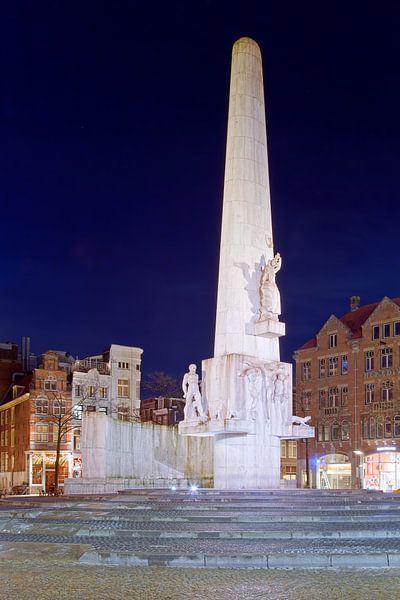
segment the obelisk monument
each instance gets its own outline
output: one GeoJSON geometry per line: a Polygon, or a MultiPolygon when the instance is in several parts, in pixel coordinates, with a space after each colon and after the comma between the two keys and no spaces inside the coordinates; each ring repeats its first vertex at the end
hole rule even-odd
{"type": "Polygon", "coordinates": [[[185,413],[191,416],[178,425],[182,435],[214,436],[214,487],[222,489],[238,489],[277,488],[280,484],[280,438],[313,437],[315,431],[305,423],[295,425],[292,413],[292,377],[290,364],[280,362],[279,339],[285,332],[285,325],[278,320],[281,310],[280,293],[275,279],[282,263],[280,255],[274,253],[269,182],[263,80],[261,53],[256,41],[246,37],[239,40],[233,45],[229,105],[216,322],[214,358],[202,361],[201,411],[191,407],[185,413]]]}

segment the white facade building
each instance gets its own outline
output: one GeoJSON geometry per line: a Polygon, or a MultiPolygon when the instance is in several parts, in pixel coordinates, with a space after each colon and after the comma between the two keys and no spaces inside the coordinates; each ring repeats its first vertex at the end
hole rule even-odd
{"type": "Polygon", "coordinates": [[[139,413],[140,402],[141,357],[143,350],[140,348],[113,344],[100,355],[90,356],[75,362],[73,369],[72,398],[78,419],[84,405],[91,408],[89,410],[107,413],[109,416],[125,420],[131,416],[139,413]]]}

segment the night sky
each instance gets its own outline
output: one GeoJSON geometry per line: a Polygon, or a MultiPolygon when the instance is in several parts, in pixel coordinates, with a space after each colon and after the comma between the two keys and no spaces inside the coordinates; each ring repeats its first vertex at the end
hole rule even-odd
{"type": "Polygon", "coordinates": [[[33,351],[39,353],[50,348],[70,351],[79,357],[100,352],[110,342],[144,347],[143,371],[163,370],[177,377],[192,363],[213,355],[213,343],[231,48],[236,39],[245,35],[257,40],[263,53],[272,205],[275,247],[285,261],[278,277],[288,335],[281,342],[283,360],[290,360],[294,350],[313,335],[332,313],[339,316],[348,310],[350,294],[360,295],[363,304],[400,294],[399,270],[400,10],[399,2],[227,2],[207,1],[161,2],[109,1],[84,2],[3,0],[0,29],[2,53],[0,132],[1,212],[0,341],[19,340],[21,335],[31,335],[33,351]]]}

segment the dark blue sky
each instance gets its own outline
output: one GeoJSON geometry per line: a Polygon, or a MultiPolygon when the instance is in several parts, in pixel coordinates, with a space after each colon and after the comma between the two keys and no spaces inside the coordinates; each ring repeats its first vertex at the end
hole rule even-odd
{"type": "Polygon", "coordinates": [[[199,1],[183,2],[84,2],[11,0],[2,4],[1,32],[2,61],[0,130],[1,212],[0,341],[30,334],[35,352],[57,347],[81,356],[98,352],[111,342],[143,346],[143,371],[164,370],[178,376],[189,363],[212,355],[231,46],[237,38],[245,34],[257,40],[263,52],[275,245],[285,261],[279,280],[288,335],[282,342],[282,357],[289,361],[293,350],[313,335],[329,315],[347,312],[349,295],[360,294],[363,304],[387,296],[399,296],[399,237],[400,47],[398,3],[230,2],[199,1]]]}

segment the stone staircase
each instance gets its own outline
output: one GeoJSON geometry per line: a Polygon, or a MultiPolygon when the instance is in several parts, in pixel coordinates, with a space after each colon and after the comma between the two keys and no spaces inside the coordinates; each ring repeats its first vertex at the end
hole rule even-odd
{"type": "Polygon", "coordinates": [[[189,488],[185,491],[146,489],[121,492],[115,495],[90,497],[39,498],[35,497],[11,498],[0,501],[0,541],[79,546],[79,562],[89,564],[190,566],[197,567],[319,568],[378,567],[400,567],[400,495],[363,491],[282,490],[260,491],[220,491],[189,488]]]}

